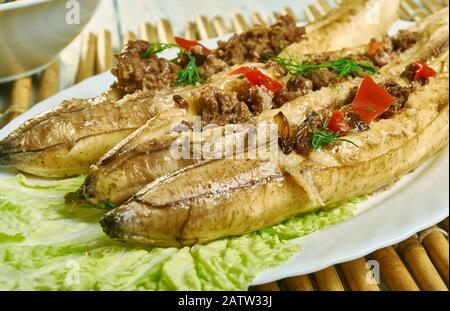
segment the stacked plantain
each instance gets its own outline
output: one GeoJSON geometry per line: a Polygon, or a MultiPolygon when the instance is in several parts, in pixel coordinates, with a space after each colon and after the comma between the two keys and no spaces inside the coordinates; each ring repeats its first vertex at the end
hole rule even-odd
{"type": "MultiPolygon", "coordinates": [[[[105,214],[100,221],[106,233],[112,238],[162,246],[181,246],[207,242],[218,238],[246,233],[279,223],[292,216],[321,208],[381,189],[417,166],[448,143],[448,9],[444,9],[412,28],[419,35],[414,45],[393,55],[387,64],[379,68],[380,74],[372,77],[379,86],[390,82],[413,89],[404,106],[391,117],[374,121],[367,130],[347,134],[346,140],[337,140],[325,148],[321,148],[305,155],[294,151],[286,152],[268,130],[260,131],[268,146],[275,147],[275,156],[260,155],[248,145],[231,157],[223,157],[223,147],[235,147],[239,137],[247,138],[263,124],[285,126],[288,132],[304,123],[313,112],[331,110],[346,103],[361,83],[361,77],[349,77],[336,84],[303,94],[275,109],[266,109],[242,124],[234,124],[232,134],[225,129],[230,125],[201,130],[200,142],[207,145],[222,144],[219,155],[181,158],[172,157],[174,142],[187,140],[192,144],[193,131],[172,132],[173,127],[190,121],[200,111],[191,105],[181,108],[173,104],[173,95],[196,97],[201,86],[187,87],[161,92],[140,91],[117,100],[108,92],[95,99],[69,102],[26,123],[0,143],[1,163],[41,176],[64,176],[83,173],[100,158],[91,168],[85,182],[79,190],[66,196],[68,203],[98,205],[106,202],[120,206],[105,214]],[[407,80],[402,76],[407,66],[419,60],[424,61],[438,74],[424,83],[407,80]]],[[[292,44],[280,56],[294,57],[309,62],[328,51],[327,57],[333,59],[366,53],[375,45],[367,41],[383,34],[396,18],[398,1],[361,1],[350,1],[325,18],[306,28],[306,35],[301,42],[292,44]],[[368,23],[367,18],[375,7],[384,13],[378,23],[368,23]]],[[[230,74],[234,67],[207,79],[206,84],[222,88],[236,78],[230,74]]],[[[252,63],[243,65],[263,69],[265,65],[252,63]]],[[[273,72],[265,71],[270,78],[277,76],[273,72]]]]}

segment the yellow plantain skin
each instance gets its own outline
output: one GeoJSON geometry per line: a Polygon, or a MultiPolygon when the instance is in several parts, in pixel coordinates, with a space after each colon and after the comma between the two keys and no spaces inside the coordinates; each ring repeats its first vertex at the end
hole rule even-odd
{"type": "Polygon", "coordinates": [[[161,246],[181,246],[208,242],[219,238],[243,234],[277,224],[290,217],[309,211],[323,208],[328,204],[339,202],[376,191],[390,184],[404,174],[414,169],[448,143],[448,73],[431,79],[428,84],[417,89],[409,98],[405,107],[391,118],[373,122],[369,130],[347,136],[360,147],[338,142],[329,150],[320,150],[310,160],[293,153],[280,158],[279,162],[248,160],[218,160],[186,171],[162,178],[148,185],[123,205],[105,214],[100,221],[106,234],[116,239],[161,246]]]}
{"type": "MultiPolygon", "coordinates": [[[[285,50],[292,55],[314,53],[320,45],[320,50],[327,50],[331,51],[367,43],[368,39],[380,36],[380,28],[386,25],[390,25],[398,18],[399,0],[368,0],[345,0],[329,14],[323,19],[306,27],[306,33],[310,33],[306,40],[299,43],[294,43],[285,50]],[[352,38],[350,42],[345,34],[351,34],[352,38]],[[327,38],[335,38],[331,41],[327,38]]],[[[384,32],[387,32],[388,28],[384,28],[384,32]]]]}
{"type": "Polygon", "coordinates": [[[139,92],[126,97],[117,103],[110,95],[104,94],[96,98],[84,100],[76,99],[66,101],[61,105],[26,122],[0,142],[0,165],[9,165],[28,173],[40,176],[51,177],[63,177],[87,172],[93,159],[97,159],[137,128],[144,123],[161,109],[163,105],[157,106],[152,104],[153,93],[139,92]]]}
{"type": "MultiPolygon", "coordinates": [[[[179,169],[205,162],[205,160],[183,159],[172,159],[169,144],[175,140],[174,134],[162,131],[163,135],[154,135],[155,127],[146,125],[109,152],[109,157],[114,154],[115,161],[104,161],[100,160],[90,172],[84,184],[76,193],[68,196],[67,203],[80,203],[84,202],[96,205],[108,200],[117,205],[122,203],[147,184],[164,175],[172,173],[179,169]],[[161,142],[167,142],[163,148],[161,142]],[[126,147],[127,153],[122,151],[126,147]]],[[[423,60],[435,57],[431,54],[440,51],[443,41],[448,43],[448,21],[444,10],[429,18],[414,29],[420,32],[421,36],[418,42],[409,49],[393,58],[391,62],[380,69],[380,75],[373,78],[380,83],[391,78],[395,79],[404,70],[405,66],[417,60],[416,55],[423,60]]],[[[283,105],[280,109],[266,110],[256,117],[256,121],[271,120],[278,112],[282,112],[287,118],[290,124],[300,124],[310,112],[331,108],[338,101],[344,101],[350,94],[352,89],[360,84],[360,78],[352,81],[344,82],[337,87],[324,88],[321,90],[296,99],[283,105]]],[[[365,53],[367,49],[367,44],[352,48],[347,48],[336,52],[328,53],[335,59],[351,53],[365,53]]],[[[442,65],[434,60],[433,65],[439,73],[444,69],[442,65]]],[[[310,57],[315,58],[313,53],[304,57],[310,57]]],[[[405,83],[399,79],[400,84],[405,83]]]]}
{"type": "MultiPolygon", "coordinates": [[[[94,205],[109,201],[116,205],[122,203],[147,184],[159,177],[187,166],[193,165],[204,160],[200,159],[172,159],[171,154],[171,144],[180,136],[175,133],[171,133],[171,128],[182,120],[186,119],[187,113],[180,113],[178,117],[174,109],[156,116],[113,148],[92,167],[84,183],[76,193],[67,196],[66,203],[80,203],[84,202],[94,205]]],[[[320,107],[328,107],[334,103],[336,99],[343,99],[349,96],[351,89],[357,86],[357,81],[343,84],[342,88],[326,88],[320,91],[307,95],[305,101],[298,99],[284,105],[280,110],[276,109],[269,110],[262,113],[256,120],[271,119],[277,112],[280,111],[293,118],[288,121],[298,123],[306,117],[308,113],[320,107]]],[[[349,52],[347,50],[341,54],[349,52]]]]}
{"type": "MultiPolygon", "coordinates": [[[[38,117],[41,124],[34,127],[24,127],[15,131],[8,137],[0,143],[0,166],[10,166],[28,173],[44,177],[63,177],[87,173],[90,165],[95,163],[104,153],[161,111],[174,108],[173,101],[167,102],[169,95],[165,94],[154,98],[143,105],[137,102],[133,103],[132,97],[126,100],[128,109],[121,109],[114,99],[106,101],[102,97],[84,101],[83,106],[93,105],[84,113],[71,112],[64,107],[80,104],[78,100],[71,100],[57,109],[58,113],[53,110],[38,117]],[[104,102],[103,106],[92,104],[99,101],[104,102]],[[103,128],[105,124],[111,125],[107,129],[103,128]],[[61,119],[59,113],[65,115],[61,119]],[[128,117],[135,121],[130,122],[128,117]]],[[[338,49],[348,46],[354,46],[365,43],[372,37],[377,37],[386,32],[397,16],[398,6],[398,0],[377,0],[383,10],[382,18],[380,23],[368,24],[363,17],[369,14],[373,9],[374,0],[352,0],[343,4],[341,9],[332,10],[327,17],[308,26],[304,40],[308,43],[296,45],[292,50],[292,54],[299,56],[307,53],[320,52],[338,49]],[[353,28],[353,32],[348,31],[353,28]]],[[[209,83],[221,85],[223,81],[223,73],[209,79],[209,83]]],[[[194,88],[179,88],[172,92],[188,92],[194,88]]],[[[35,119],[25,123],[37,123],[35,119]]]]}

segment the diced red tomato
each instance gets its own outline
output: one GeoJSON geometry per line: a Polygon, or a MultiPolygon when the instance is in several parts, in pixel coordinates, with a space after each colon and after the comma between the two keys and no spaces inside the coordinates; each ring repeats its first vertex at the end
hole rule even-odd
{"type": "Polygon", "coordinates": [[[360,117],[363,122],[367,125],[376,118],[388,110],[390,106],[394,103],[395,99],[392,95],[387,92],[384,88],[375,83],[369,75],[365,75],[362,82],[352,103],[352,110],[360,117]]]}
{"type": "Polygon", "coordinates": [[[280,82],[264,74],[256,68],[245,66],[243,66],[229,73],[231,75],[241,74],[253,85],[264,86],[270,91],[274,92],[278,92],[282,87],[280,82]]]}
{"type": "Polygon", "coordinates": [[[179,37],[175,37],[175,41],[177,45],[181,47],[187,51],[189,51],[192,47],[197,46],[198,46],[202,47],[202,51],[207,54],[208,54],[212,51],[211,50],[205,47],[205,46],[198,42],[197,41],[189,40],[179,37]]]}
{"type": "Polygon", "coordinates": [[[341,111],[334,111],[328,123],[327,127],[330,131],[335,133],[338,132],[343,135],[344,135],[350,130],[350,126],[345,122],[344,117],[344,113],[341,111]]]}
{"type": "Polygon", "coordinates": [[[419,61],[415,63],[414,68],[414,78],[415,80],[422,79],[429,79],[427,78],[436,76],[437,73],[423,61],[419,61]]]}
{"type": "Polygon", "coordinates": [[[255,70],[258,70],[253,67],[246,66],[242,66],[230,72],[229,75],[236,75],[241,74],[245,76],[248,72],[255,70]]]}

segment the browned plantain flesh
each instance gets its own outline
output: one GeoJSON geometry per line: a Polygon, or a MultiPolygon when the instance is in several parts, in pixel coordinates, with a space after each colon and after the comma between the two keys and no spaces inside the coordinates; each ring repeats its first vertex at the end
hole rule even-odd
{"type": "MultiPolygon", "coordinates": [[[[166,91],[162,94],[154,95],[146,92],[129,95],[118,102],[112,95],[107,98],[102,97],[85,101],[81,104],[79,100],[71,100],[61,107],[41,115],[35,120],[28,121],[25,125],[0,142],[0,165],[13,167],[27,173],[45,177],[62,177],[85,173],[89,170],[89,166],[94,163],[110,148],[121,141],[124,137],[144,124],[149,119],[168,109],[176,109],[172,97],[177,92],[190,92],[192,87],[166,91]],[[78,105],[91,106],[85,113],[78,113],[65,108],[78,105]],[[139,100],[134,100],[135,96],[144,96],[150,97],[143,106],[139,100]],[[120,108],[123,104],[127,109],[120,108]],[[128,118],[134,119],[129,123],[128,118]],[[97,106],[97,102],[104,103],[97,106]]],[[[376,37],[384,33],[396,18],[399,0],[389,1],[358,0],[356,1],[347,1],[324,18],[307,27],[304,39],[308,44],[295,44],[287,48],[292,54],[300,56],[306,53],[324,51],[362,44],[372,37],[376,37]],[[365,19],[373,9],[375,1],[384,12],[379,23],[369,23],[365,19]],[[348,31],[356,25],[360,25],[357,32],[348,31]]],[[[223,74],[219,74],[208,79],[208,83],[221,87],[223,74]]]]}
{"type": "MultiPolygon", "coordinates": [[[[67,203],[88,203],[94,205],[109,201],[116,205],[123,202],[133,195],[136,191],[155,179],[188,166],[197,165],[206,160],[200,158],[174,159],[171,155],[171,147],[173,142],[181,137],[175,133],[162,133],[166,135],[154,135],[155,128],[152,120],[113,149],[92,168],[83,186],[75,193],[68,196],[67,203]],[[115,161],[109,161],[113,157],[115,161]]],[[[342,83],[337,87],[326,88],[296,99],[284,105],[279,109],[266,110],[256,117],[255,121],[269,120],[279,112],[283,113],[291,124],[300,124],[311,112],[329,108],[339,101],[346,101],[351,95],[353,90],[359,83],[359,78],[352,81],[342,83]]],[[[381,83],[392,78],[397,79],[399,83],[406,83],[398,77],[406,65],[417,60],[416,55],[423,60],[435,58],[429,53],[434,52],[441,48],[443,38],[448,41],[448,28],[445,22],[438,18],[434,18],[429,26],[420,25],[421,34],[418,42],[409,49],[395,58],[380,70],[381,75],[374,77],[376,81],[381,83]]],[[[442,64],[434,62],[438,71],[443,71],[442,64]]],[[[203,131],[206,140],[214,139],[207,135],[207,131],[203,131]]],[[[366,45],[363,49],[367,49],[366,45]]]]}

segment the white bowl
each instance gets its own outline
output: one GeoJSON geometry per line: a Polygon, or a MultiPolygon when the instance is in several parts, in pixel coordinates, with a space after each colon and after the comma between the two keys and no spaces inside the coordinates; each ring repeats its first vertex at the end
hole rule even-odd
{"type": "Polygon", "coordinates": [[[0,83],[17,79],[21,77],[33,74],[41,70],[51,63],[57,56],[81,31],[92,16],[100,0],[22,0],[0,4],[0,83]],[[79,12],[79,21],[75,18],[79,12]]]}

